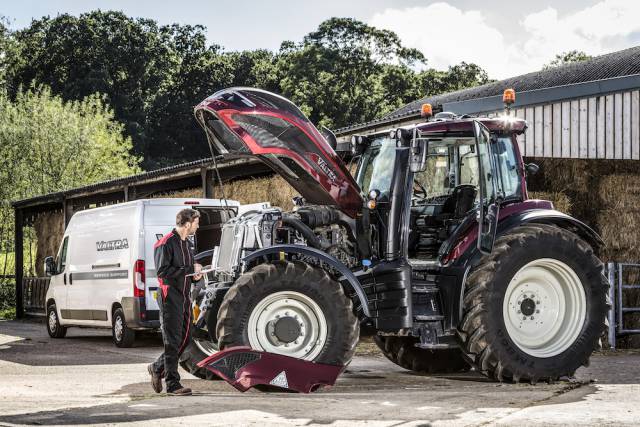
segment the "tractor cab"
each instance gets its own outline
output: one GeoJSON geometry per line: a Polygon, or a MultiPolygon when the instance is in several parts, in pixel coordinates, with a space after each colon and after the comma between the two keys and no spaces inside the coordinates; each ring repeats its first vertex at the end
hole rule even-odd
{"type": "Polygon", "coordinates": [[[379,210],[390,209],[395,183],[407,172],[409,182],[395,190],[407,192],[402,202],[407,205],[409,233],[399,250],[411,259],[434,260],[447,256],[461,235],[480,220],[478,247],[484,253],[491,252],[500,205],[526,199],[524,168],[515,137],[526,129],[525,122],[511,118],[487,119],[460,118],[447,112],[446,117],[412,127],[395,129],[365,137],[359,136],[352,139],[355,154],[361,153],[355,179],[365,195],[374,200],[379,210]],[[407,164],[396,164],[396,159],[403,150],[408,152],[407,164]]]}

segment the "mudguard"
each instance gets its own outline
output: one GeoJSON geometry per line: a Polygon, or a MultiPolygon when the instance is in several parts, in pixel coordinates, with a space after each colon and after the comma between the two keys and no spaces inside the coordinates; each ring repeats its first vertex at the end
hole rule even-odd
{"type": "Polygon", "coordinates": [[[303,393],[309,393],[326,386],[332,386],[345,367],[316,363],[282,355],[254,350],[249,347],[231,347],[212,355],[198,363],[198,367],[203,367],[226,381],[240,391],[244,392],[253,387],[259,386],[303,393]]]}

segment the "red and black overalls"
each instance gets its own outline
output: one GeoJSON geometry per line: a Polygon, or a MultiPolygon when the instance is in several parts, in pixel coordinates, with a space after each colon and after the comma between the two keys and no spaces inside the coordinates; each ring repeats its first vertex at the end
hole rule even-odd
{"type": "Polygon", "coordinates": [[[158,294],[158,302],[160,306],[161,322],[161,327],[164,345],[164,351],[153,364],[153,368],[156,373],[165,377],[166,389],[170,392],[181,387],[178,366],[179,357],[189,342],[191,319],[190,287],[193,279],[185,275],[194,273],[194,250],[190,241],[181,239],[175,229],[154,244],[154,256],[160,290],[158,294]]]}

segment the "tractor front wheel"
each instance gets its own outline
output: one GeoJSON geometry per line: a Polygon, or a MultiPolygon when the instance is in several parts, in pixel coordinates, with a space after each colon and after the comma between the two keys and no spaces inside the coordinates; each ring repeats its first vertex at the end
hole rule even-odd
{"type": "Polygon", "coordinates": [[[493,252],[483,257],[467,279],[464,296],[464,316],[458,331],[462,348],[480,371],[499,381],[527,381],[534,383],[540,380],[551,381],[563,376],[572,376],[581,365],[586,365],[591,354],[598,346],[605,327],[608,308],[608,283],[603,274],[603,266],[589,245],[573,232],[552,225],[532,224],[517,227],[497,239],[493,252]]]}
{"type": "Polygon", "coordinates": [[[353,312],[352,302],[345,294],[341,285],[321,269],[306,263],[296,262],[278,262],[261,264],[239,277],[226,294],[218,311],[217,333],[220,349],[236,346],[249,346],[254,349],[288,356],[315,362],[342,366],[348,364],[353,356],[359,335],[359,324],[353,312]]]}

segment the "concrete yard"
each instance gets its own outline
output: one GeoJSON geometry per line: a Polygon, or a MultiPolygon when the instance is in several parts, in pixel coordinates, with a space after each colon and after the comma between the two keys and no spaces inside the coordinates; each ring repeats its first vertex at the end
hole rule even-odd
{"type": "Polygon", "coordinates": [[[274,425],[392,426],[577,425],[640,425],[640,352],[620,352],[593,355],[591,366],[578,370],[576,381],[551,384],[501,384],[489,381],[475,373],[446,376],[425,376],[413,374],[388,362],[370,343],[362,345],[348,370],[333,388],[309,395],[278,393],[265,394],[254,390],[241,394],[223,381],[209,382],[197,379],[182,371],[184,385],[193,388],[195,393],[193,397],[171,397],[151,391],[146,365],[159,354],[161,341],[158,336],[147,336],[131,349],[118,349],[111,343],[110,331],[71,328],[66,339],[54,340],[48,337],[44,324],[32,321],[0,321],[0,425],[32,424],[45,425],[113,424],[128,423],[132,425],[274,425]]]}

